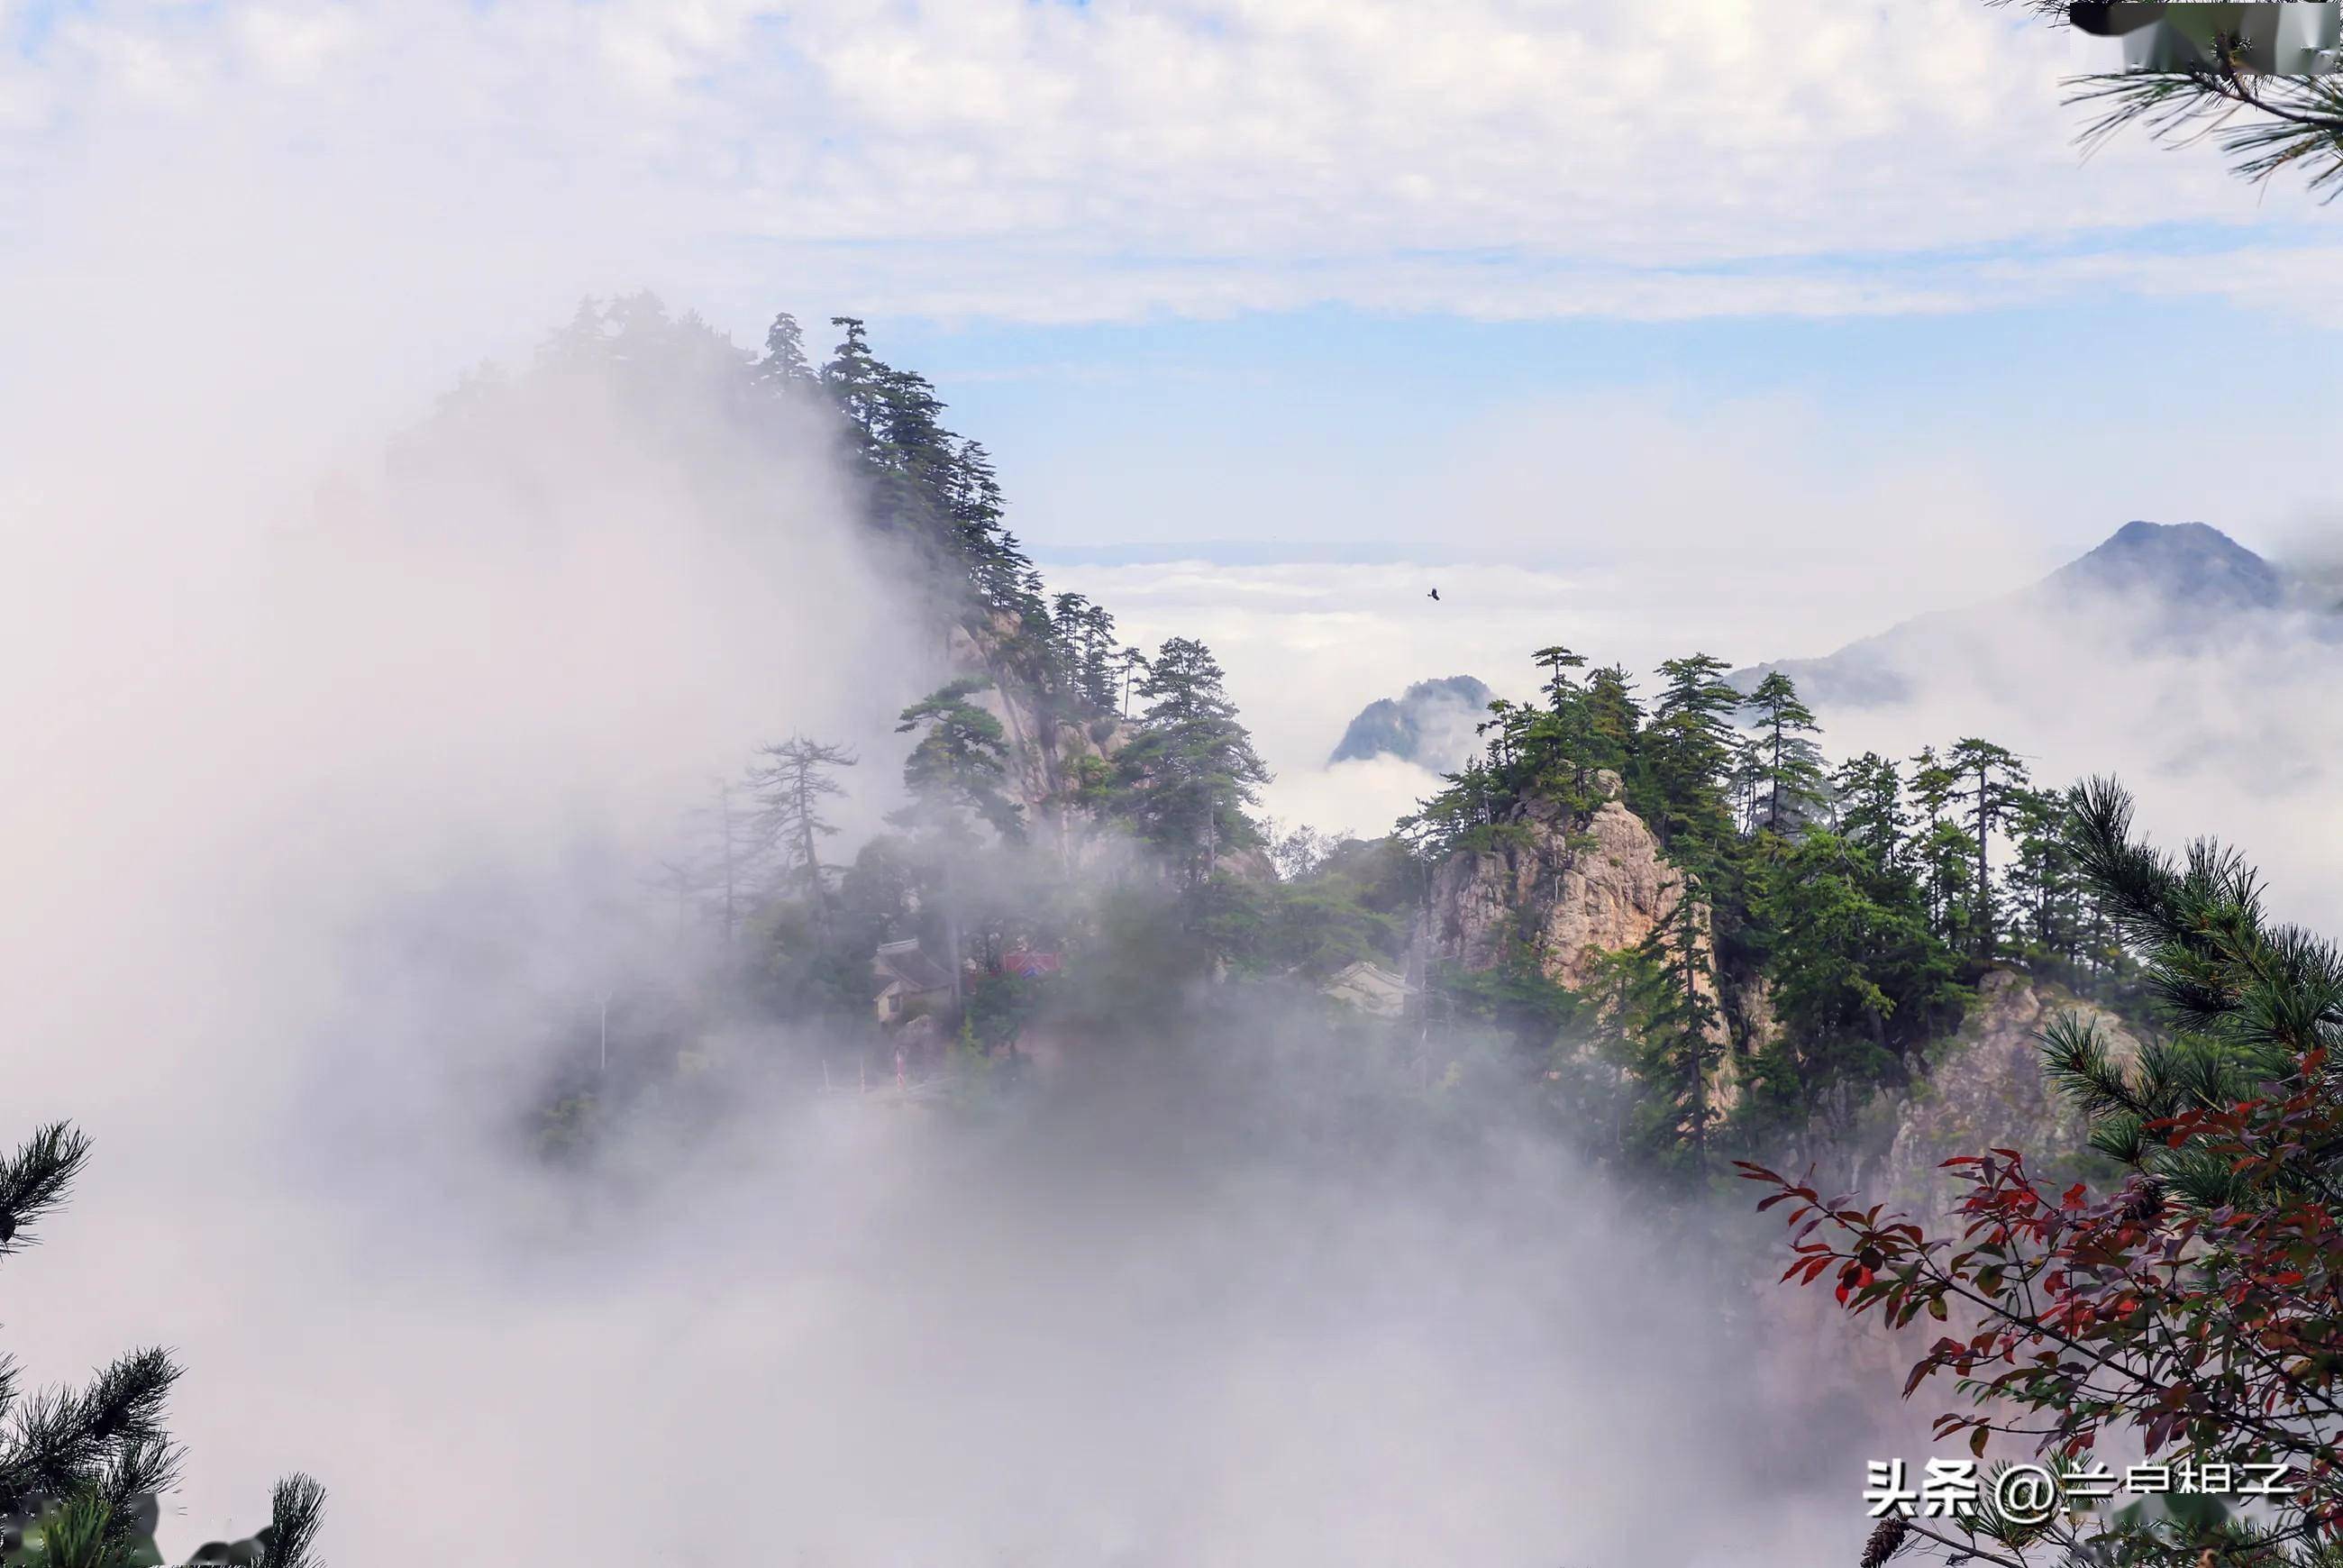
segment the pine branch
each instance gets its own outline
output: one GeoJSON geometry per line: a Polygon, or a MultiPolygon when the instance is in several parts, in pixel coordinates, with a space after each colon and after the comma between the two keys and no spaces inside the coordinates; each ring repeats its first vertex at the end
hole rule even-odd
{"type": "Polygon", "coordinates": [[[326,1493],[321,1483],[305,1473],[297,1473],[277,1483],[272,1498],[271,1523],[259,1535],[264,1546],[255,1568],[323,1568],[314,1553],[315,1540],[322,1523],[326,1493]]]}
{"type": "Polygon", "coordinates": [[[35,1222],[63,1205],[71,1184],[87,1160],[91,1146],[86,1137],[62,1121],[44,1125],[0,1166],[0,1257],[11,1254],[37,1240],[30,1231],[35,1222]]]}
{"type": "Polygon", "coordinates": [[[157,1499],[176,1485],[184,1450],[159,1434],[138,1437],[122,1444],[98,1484],[116,1510],[117,1527],[151,1535],[158,1509],[157,1499]]]}
{"type": "Polygon", "coordinates": [[[2114,1062],[2097,1020],[2066,1012],[2053,1020],[2040,1034],[2045,1068],[2052,1081],[2092,1119],[2122,1113],[2136,1118],[2147,1116],[2147,1111],[2121,1069],[2114,1062]]]}
{"type": "Polygon", "coordinates": [[[100,1372],[82,1399],[83,1415],[94,1438],[101,1442],[127,1442],[159,1437],[164,1403],[181,1372],[166,1351],[150,1348],[123,1355],[100,1372]]]}
{"type": "Polygon", "coordinates": [[[2077,139],[2085,147],[2094,149],[2127,127],[2141,126],[2154,138],[2179,147],[2210,139],[2229,157],[2238,176],[2259,184],[2288,169],[2302,168],[2308,189],[2328,200],[2343,194],[2343,89],[2331,77],[2262,78],[2250,84],[2232,68],[2200,68],[2180,71],[2099,73],[2076,79],[2066,102],[2097,111],[2077,139]]]}
{"type": "Polygon", "coordinates": [[[126,1558],[115,1535],[113,1512],[107,1499],[94,1490],[82,1490],[48,1513],[37,1526],[40,1541],[38,1550],[27,1553],[26,1562],[41,1568],[126,1568],[126,1558]]]}

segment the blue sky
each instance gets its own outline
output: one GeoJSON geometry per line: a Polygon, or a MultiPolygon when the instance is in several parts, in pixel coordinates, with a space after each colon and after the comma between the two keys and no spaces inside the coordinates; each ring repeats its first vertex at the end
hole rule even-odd
{"type": "Polygon", "coordinates": [[[1475,538],[1437,510],[1418,485],[1509,411],[1622,397],[1664,402],[1696,429],[1704,415],[1765,399],[1805,405],[1849,466],[1936,451],[1996,479],[2057,547],[2088,543],[2133,516],[2210,520],[2268,548],[2287,541],[2329,484],[2316,413],[2343,392],[2329,331],[2278,309],[2205,298],[2171,302],[2125,296],[2036,307],[1897,317],[1493,323],[1324,307],[1222,320],[1055,327],[1007,324],[953,328],[914,320],[873,322],[883,353],[930,371],[953,406],[952,418],[994,448],[1026,537],[1043,550],[1117,542],[1243,538],[1410,547],[1434,556],[1474,553],[1475,538]],[[2302,419],[2257,420],[2278,365],[2302,419]]]}
{"type": "MultiPolygon", "coordinates": [[[[0,0],[0,285],[45,307],[0,324],[0,357],[46,407],[76,375],[128,397],[142,378],[94,368],[157,346],[276,396],[287,440],[337,441],[413,407],[478,358],[518,353],[579,296],[649,286],[754,340],[771,308],[865,316],[888,357],[924,370],[1001,465],[1022,534],[1046,555],[1137,543],[1274,539],[1359,554],[1581,563],[1763,544],[1876,571],[1853,535],[1906,528],[1898,498],[1957,498],[2007,577],[2074,552],[2131,517],[2206,518],[2269,548],[2331,521],[2331,469],[2313,410],[2336,406],[2338,307],[2300,279],[2335,276],[2338,216],[2288,186],[2243,186],[2207,147],[2173,153],[2126,137],[2084,159],[2061,82],[2113,56],[1980,0],[1689,2],[1624,28],[1590,0],[1116,0],[1079,7],[992,1],[351,0],[295,8],[253,0],[0,0]]],[[[1943,591],[1973,588],[1941,518],[1906,564],[1943,591]]]]}

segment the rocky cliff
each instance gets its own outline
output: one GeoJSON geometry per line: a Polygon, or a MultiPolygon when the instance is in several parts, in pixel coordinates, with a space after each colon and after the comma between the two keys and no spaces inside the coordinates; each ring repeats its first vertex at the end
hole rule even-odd
{"type": "Polygon", "coordinates": [[[1021,802],[1037,837],[1062,838],[1083,813],[1070,799],[1081,786],[1085,762],[1105,762],[1124,743],[1126,725],[1119,719],[1079,720],[1054,714],[1007,654],[1017,628],[1014,618],[1001,615],[992,624],[954,625],[949,632],[946,653],[950,676],[982,676],[993,684],[972,699],[1001,720],[1008,733],[1011,792],[1021,802]]]}
{"type": "MultiPolygon", "coordinates": [[[[1450,856],[1433,871],[1423,939],[1432,958],[1476,971],[1498,968],[1513,942],[1523,942],[1546,978],[1578,991],[1594,984],[1602,955],[1636,947],[1674,913],[1684,885],[1682,875],[1664,856],[1654,834],[1618,798],[1618,776],[1605,771],[1596,777],[1607,799],[1582,819],[1553,801],[1531,799],[1514,810],[1491,849],[1450,856]]],[[[1727,1109],[1737,1100],[1737,1052],[1726,1051],[1711,1082],[1713,1104],[1727,1109]]],[[[1727,1020],[1748,1010],[1725,998],[1715,1037],[1725,1044],[1736,1034],[1727,1020]]],[[[1696,919],[1705,934],[1709,914],[1701,907],[1696,919]]],[[[1701,989],[1715,1001],[1716,992],[1704,980],[1701,989]]]]}
{"type": "Polygon", "coordinates": [[[2038,1034],[2056,1015],[2071,1011],[2098,1021],[2117,1061],[2128,1061],[2139,1048],[2137,1039],[2114,1015],[2059,987],[2014,970],[1999,970],[1986,973],[1959,1033],[1939,1054],[1929,1078],[1892,1107],[1895,1132],[1876,1180],[1864,1181],[1914,1212],[1940,1217],[1956,1193],[1940,1165],[1944,1159],[1998,1146],[2019,1147],[2048,1171],[2086,1159],[2082,1118],[2048,1081],[2042,1069],[2038,1034]]]}
{"type": "MultiPolygon", "coordinates": [[[[1474,971],[1495,968],[1516,939],[1526,941],[1547,977],[1575,990],[1590,982],[1598,953],[1633,947],[1645,939],[1673,910],[1682,885],[1681,875],[1662,857],[1657,841],[1644,822],[1615,798],[1607,799],[1581,824],[1551,801],[1528,800],[1514,813],[1494,848],[1449,856],[1433,873],[1428,938],[1434,956],[1474,971]]],[[[1604,781],[1615,791],[1615,778],[1606,775],[1604,781]]]]}

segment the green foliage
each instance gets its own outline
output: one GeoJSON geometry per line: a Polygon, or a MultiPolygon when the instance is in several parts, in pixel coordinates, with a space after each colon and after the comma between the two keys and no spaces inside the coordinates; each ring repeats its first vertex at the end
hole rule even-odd
{"type": "Polygon", "coordinates": [[[1964,1000],[1956,954],[1930,930],[1915,879],[1902,866],[1879,864],[1872,850],[1850,838],[1818,829],[1759,859],[1753,879],[1752,922],[1766,933],[1766,973],[1778,1033],[1753,1054],[1742,1120],[1759,1140],[1817,1130],[1834,1137],[1846,1134],[1865,1091],[1907,1081],[1909,1061],[1936,1033],[1956,1020],[1964,1000]]]}
{"type": "Polygon", "coordinates": [[[2234,853],[2200,840],[2176,861],[2133,838],[2129,797],[2102,779],[2068,796],[2066,846],[2087,890],[2142,964],[2169,1035],[2120,1064],[2095,1028],[2069,1020],[2045,1032],[2046,1067],[2090,1122],[2097,1145],[2129,1168],[2119,1190],[2096,1195],[2080,1181],[2061,1191],[2034,1175],[2024,1150],[2004,1147],[1947,1161],[1966,1185],[1943,1236],[1901,1215],[1745,1164],[1797,1229],[1786,1280],[1834,1279],[1840,1305],[1896,1328],[1963,1315],[1959,1336],[1939,1334],[1911,1369],[1904,1392],[1948,1372],[1963,1402],[1935,1423],[1981,1455],[1996,1438],[2016,1439],[2068,1478],[2093,1454],[2130,1450],[2258,1483],[2252,1509],[2184,1493],[2104,1513],[2076,1485],[2047,1521],[2024,1525],[1992,1512],[1945,1522],[1938,1541],[1991,1562],[2022,1563],[2036,1547],[2063,1561],[2177,1568],[2231,1561],[2287,1568],[2332,1568],[2343,1541],[2343,1483],[2334,1463],[2343,1435],[2343,1231],[2335,1215],[2343,1165],[2343,1093],[2331,1062],[2343,1040],[2343,957],[2330,941],[2267,920],[2257,874],[2234,853]]]}
{"type": "Polygon", "coordinates": [[[1196,889],[1211,879],[1221,855],[1262,843],[1261,831],[1248,813],[1269,776],[1223,688],[1223,673],[1203,644],[1177,637],[1162,644],[1136,690],[1146,705],[1136,733],[1117,758],[1121,782],[1115,811],[1171,859],[1186,886],[1196,889]]]}
{"type": "Polygon", "coordinates": [[[2343,1190],[2343,1150],[2308,1143],[2267,1176],[2241,1171],[2209,1151],[2210,1140],[2180,1131],[2192,1118],[2221,1112],[2294,1077],[2302,1054],[2343,1042],[2343,961],[2332,945],[2296,930],[2269,926],[2258,875],[2239,856],[2207,840],[2192,844],[2177,862],[2132,839],[2130,799],[2109,780],[2094,779],[2074,790],[2069,842],[2082,876],[2103,894],[2117,937],[2145,957],[2147,984],[2169,1030],[2143,1041],[2136,1062],[2118,1067],[2095,1024],[2064,1017],[2044,1032],[2046,1069],[2090,1117],[2094,1146],[2152,1181],[2168,1196],[2207,1209],[2246,1201],[2270,1181],[2328,1201],[2343,1190]]]}
{"type": "Polygon", "coordinates": [[[1704,653],[1663,662],[1661,672],[1665,683],[1639,746],[1647,809],[1637,807],[1674,859],[1705,875],[1720,870],[1735,830],[1725,795],[1738,741],[1731,721],[1743,704],[1742,696],[1722,678],[1729,665],[1704,653]]]}
{"type": "Polygon", "coordinates": [[[1443,963],[1434,970],[1433,984],[1449,1017],[1480,1023],[1498,1031],[1523,1047],[1538,1051],[1550,1050],[1581,1022],[1587,1006],[1579,995],[1548,977],[1528,944],[1517,938],[1504,945],[1495,966],[1480,971],[1443,963]]]}
{"type": "Polygon", "coordinates": [[[1787,676],[1775,670],[1765,677],[1749,698],[1758,734],[1752,754],[1756,765],[1751,772],[1752,794],[1745,819],[1752,829],[1781,834],[1794,833],[1815,819],[1825,801],[1824,766],[1820,749],[1810,738],[1821,728],[1787,676]]]}
{"type": "Polygon", "coordinates": [[[984,975],[970,990],[966,1006],[965,1030],[969,1042],[987,1053],[1013,1050],[1023,1030],[1038,1008],[1043,981],[1037,978],[995,970],[984,975]]]}
{"type": "MultiPolygon", "coordinates": [[[[2181,146],[2209,138],[2229,157],[2235,174],[2259,184],[2288,171],[2303,176],[2308,190],[2331,200],[2343,187],[2343,86],[2333,75],[2258,75],[2248,64],[2252,51],[2235,27],[2233,8],[2201,7],[2205,22],[2193,23],[2201,52],[2197,62],[2177,68],[2097,73],[2071,82],[2067,102],[2092,112],[2079,140],[2094,148],[2129,128],[2142,127],[2156,138],[2181,146]]],[[[2066,21],[2070,7],[2038,0],[2035,7],[2066,21]]]]}
{"type": "Polygon", "coordinates": [[[1725,1045],[1706,915],[1696,881],[1685,879],[1669,912],[1634,952],[1634,963],[1624,972],[1621,1037],[1639,1089],[1629,1138],[1664,1165],[1681,1164],[1698,1170],[1707,1160],[1711,1126],[1718,1119],[1708,1088],[1725,1045]]]}
{"type": "Polygon", "coordinates": [[[967,843],[978,820],[989,825],[1001,839],[1013,840],[1022,836],[1021,809],[1001,788],[1007,777],[1006,732],[999,719],[967,699],[992,684],[983,677],[962,677],[901,711],[896,731],[921,734],[904,764],[903,783],[911,803],[890,819],[953,843],[967,843]]]}
{"type": "MultiPolygon", "coordinates": [[[[8,1568],[144,1568],[162,1561],[154,1541],[159,1498],[176,1480],[181,1454],[163,1427],[164,1408],[180,1370],[166,1351],[147,1348],[117,1357],[81,1389],[54,1387],[28,1392],[19,1387],[14,1360],[0,1362],[0,1563],[8,1568]]],[[[34,1244],[35,1222],[60,1209],[91,1151],[87,1139],[63,1122],[44,1126],[0,1164],[0,1257],[34,1244]]],[[[322,1514],[323,1491],[301,1477],[307,1486],[301,1557],[271,1559],[288,1568],[312,1568],[307,1553],[322,1514]]]]}
{"type": "MultiPolygon", "coordinates": [[[[1539,650],[1540,703],[1491,702],[1484,748],[1401,825],[1401,840],[1429,865],[1461,853],[1583,853],[1578,829],[1604,802],[1609,772],[1622,779],[1625,804],[1654,829],[1666,856],[1697,885],[1706,931],[1679,909],[1645,954],[1615,955],[1596,986],[1601,1060],[1627,1082],[1608,1101],[1624,1151],[1640,1159],[1725,1139],[1744,1146],[1850,1135],[1875,1090],[1909,1082],[1927,1048],[1956,1028],[1974,980],[1989,964],[2019,960],[2079,990],[2120,1000],[2130,965],[2066,844],[2066,798],[2034,789],[2014,753],[1977,737],[1919,753],[1909,771],[1873,752],[1830,769],[1819,747],[1820,725],[1787,675],[1771,672],[1745,699],[1723,678],[1725,661],[1698,653],[1661,665],[1662,691],[1646,718],[1624,671],[1606,667],[1581,678],[1584,658],[1554,645],[1539,650]],[[1741,1091],[1729,1113],[1707,1105],[1688,1064],[1696,1057],[1732,1077],[1741,1091]]],[[[1508,970],[1552,958],[1533,952],[1502,957],[1485,985],[1502,989],[1508,970]]],[[[1600,1099],[1578,1059],[1563,1076],[1600,1099]]]]}
{"type": "Polygon", "coordinates": [[[81,1491],[51,1508],[25,1534],[23,1556],[27,1568],[139,1568],[159,1560],[151,1548],[114,1530],[114,1507],[104,1493],[90,1489],[81,1491]]]}

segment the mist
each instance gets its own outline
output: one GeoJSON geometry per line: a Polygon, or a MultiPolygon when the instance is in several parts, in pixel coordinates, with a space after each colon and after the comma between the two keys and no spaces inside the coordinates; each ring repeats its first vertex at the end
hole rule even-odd
{"type": "MultiPolygon", "coordinates": [[[[1263,186],[1262,145],[1291,139],[1250,95],[1330,55],[1303,27],[1227,70],[1207,14],[1141,94],[1156,18],[1086,32],[1053,7],[968,35],[1065,121],[1042,152],[982,70],[950,70],[948,93],[880,91],[868,6],[817,16],[815,60],[724,73],[767,24],[746,7],[443,7],[302,17],[244,7],[67,9],[46,46],[0,56],[0,258],[16,306],[0,324],[0,1004],[15,1136],[62,1117],[96,1142],[75,1200],[5,1271],[7,1347],[32,1384],[72,1381],[134,1345],[167,1344],[186,1365],[167,1422],[188,1456],[159,1532],[167,1556],[263,1524],[270,1481],[299,1468],[327,1485],[327,1562],[780,1563],[809,1568],[1284,1568],[1292,1563],[1793,1568],[1853,1557],[1864,1458],[1922,1452],[1888,1349],[1779,1302],[1742,1266],[1771,1226],[1652,1205],[1580,1158],[1552,1125],[1477,1099],[1468,1042],[1427,1037],[1425,1062],[1465,1065],[1456,1116],[1417,1123],[1390,1111],[1422,1064],[1367,1063],[1313,1011],[1183,998],[1122,1054],[1075,1059],[1028,1097],[967,1114],[821,1093],[822,1038],[719,1017],[689,1042],[702,1076],[628,1120],[588,1163],[548,1163],[529,1138],[549,1085],[583,1073],[608,998],[694,985],[706,959],[653,884],[715,782],[793,732],[856,749],[840,848],[850,853],[900,800],[897,713],[946,673],[920,625],[921,566],[873,538],[827,426],[682,379],[649,397],[535,364],[578,297],[653,287],[750,341],[775,307],[1118,321],[1318,301],[1478,312],[1896,309],[1864,284],[1648,274],[1634,262],[1657,209],[1745,213],[1737,238],[1698,218],[1671,253],[1765,255],[1846,222],[1845,169],[1866,170],[1941,245],[2167,208],[2163,165],[2116,149],[2117,194],[2079,205],[2064,155],[2024,154],[2029,216],[2010,219],[2009,150],[2056,136],[1977,16],[1936,56],[2004,156],[1958,152],[1950,206],[1880,149],[1962,146],[1936,117],[1783,163],[1815,202],[1743,201],[1745,148],[1672,195],[1631,159],[1517,146],[1521,116],[1391,214],[1385,156],[1263,186]],[[1554,170],[1620,182],[1594,233],[1604,274],[1492,278],[1480,247],[1554,220],[1554,170]],[[1431,269],[1375,260],[1397,225],[1469,246],[1431,269]],[[1166,181],[1164,146],[1212,131],[1197,178],[1166,181]],[[1121,172],[1101,192],[1062,179],[1110,143],[1121,172]],[[1313,271],[1335,211],[1371,215],[1313,271]],[[1121,143],[1098,116],[1144,106],[1121,143]]],[[[1551,408],[1433,477],[1538,566],[1438,569],[1451,614],[1427,618],[1418,568],[1098,568],[1050,574],[1115,610],[1126,640],[1206,639],[1280,776],[1264,805],[1281,821],[1378,833],[1435,782],[1395,759],[1318,766],[1356,709],[1429,675],[1468,671],[1516,696],[1546,640],[1636,666],[1699,646],[1747,660],[1809,652],[1998,583],[1976,538],[2007,550],[2013,586],[2047,562],[1990,487],[1946,460],[1847,473],[1825,420],[1760,407],[1731,441],[1574,403],[1575,467],[1640,444],[1554,522],[1551,408]],[[1799,541],[1749,594],[1721,548],[1751,526],[1799,541]],[[1785,431],[1814,449],[1786,485],[1769,467],[1785,431]]],[[[2291,636],[2112,678],[2101,635],[2059,628],[1995,674],[1938,670],[1906,711],[1829,718],[1833,754],[1987,733],[2033,755],[2037,778],[2122,771],[2162,837],[2218,829],[2268,861],[2282,909],[2343,924],[2329,802],[2343,758],[2311,725],[2333,671],[2291,636]]],[[[1372,148],[1395,97],[1342,80],[1310,134],[1372,148]]],[[[1427,105],[1462,104],[1399,27],[1353,38],[1427,105]]],[[[1875,74],[1817,57],[1853,121],[1885,114],[1875,74]]],[[[1508,86],[1542,123],[1579,42],[1557,32],[1554,62],[1508,86]]],[[[2065,297],[2038,267],[1991,297],[2065,297]]],[[[880,32],[927,72],[964,56],[880,32]]],[[[1862,24],[1881,61],[1907,48],[1902,25],[1862,24]]],[[[2331,537],[2307,526],[2298,555],[2333,573],[2331,537]]],[[[622,1017],[612,1074],[644,1066],[622,1017]]],[[[2203,172],[2199,203],[2248,204],[2203,172]]],[[[1442,66],[1484,83],[1479,46],[1442,66]]]]}
{"type": "Polygon", "coordinates": [[[913,626],[920,574],[854,522],[846,478],[811,423],[733,407],[689,378],[648,400],[557,365],[493,376],[272,487],[266,409],[226,425],[244,438],[142,474],[81,443],[26,456],[10,545],[41,568],[11,580],[5,666],[24,743],[5,763],[8,919],[1,988],[22,1114],[74,1118],[99,1150],[75,1204],[11,1271],[10,1341],[36,1379],[65,1379],[136,1343],[167,1343],[186,1363],[172,1421],[190,1459],[161,1528],[166,1552],[254,1528],[271,1478],[297,1466],[328,1483],[330,1560],[775,1560],[812,1563],[1799,1563],[1847,1538],[1858,1434],[1877,1430],[1845,1382],[1798,1378],[1801,1327],[1765,1315],[1699,1221],[1660,1223],[1525,1119],[1493,1116],[1473,1131],[1388,1125],[1357,1101],[1359,1065],[1301,1012],[1159,1020],[1149,1050],[1078,1064],[1035,1099],[989,1118],[940,1118],[818,1095],[807,1044],[771,1026],[700,1038],[721,1103],[649,1108],[585,1171],[538,1160],[525,1127],[552,1073],[578,1067],[578,1023],[617,987],[689,980],[692,957],[644,882],[689,808],[760,742],[804,731],[861,749],[850,839],[892,803],[893,712],[940,676],[913,626]],[[1750,1449],[1731,1433],[1820,1412],[1833,1436],[1750,1449]],[[1778,1338],[1784,1360],[1753,1366],[1749,1335],[1778,1338]]]}
{"type": "Polygon", "coordinates": [[[1891,701],[1817,703],[1825,752],[1835,761],[1872,749],[1896,759],[1975,734],[2012,748],[2042,786],[2115,773],[2137,792],[2142,827],[2168,849],[2206,834],[2229,841],[2264,867],[2278,913],[2323,930],[2343,926],[2343,847],[2328,828],[2343,741],[2314,721],[2343,672],[2343,643],[2335,634],[2337,530],[2308,525],[2283,538],[2270,558],[2298,585],[2302,601],[2177,641],[2169,636],[2170,607],[2149,598],[2107,598],[2054,612],[2011,613],[2002,603],[2057,563],[2032,550],[1986,553],[1993,569],[1965,599],[1881,573],[1875,558],[1841,559],[1808,595],[1785,594],[1778,579],[1687,567],[1727,548],[1722,527],[1694,522],[1653,543],[1634,528],[1607,541],[1613,560],[1581,572],[1470,565],[1087,567],[1067,574],[1078,586],[1123,608],[1132,636],[1144,638],[1180,626],[1206,628],[1276,774],[1264,799],[1279,822],[1375,836],[1441,787],[1434,771],[1394,758],[1326,763],[1345,723],[1367,704],[1433,675],[1464,671],[1514,701],[1533,697],[1539,678],[1530,651],[1560,638],[1597,664],[1622,662],[1649,693],[1659,660],[1699,650],[1744,665],[1825,653],[1926,612],[1937,614],[1927,637],[1883,651],[1879,672],[1902,692],[1891,701]],[[1443,602],[1425,604],[1424,583],[1442,585],[1443,602]]]}

